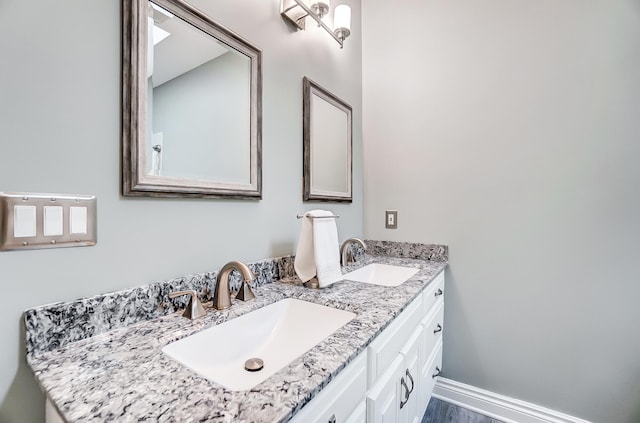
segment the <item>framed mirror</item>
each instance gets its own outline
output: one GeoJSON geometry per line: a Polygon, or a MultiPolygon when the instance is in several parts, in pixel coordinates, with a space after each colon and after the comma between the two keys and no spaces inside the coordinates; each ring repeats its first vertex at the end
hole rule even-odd
{"type": "Polygon", "coordinates": [[[180,0],[122,0],[122,85],[122,178],[123,196],[177,197],[224,197],[260,199],[262,194],[261,145],[261,95],[262,88],[261,51],[237,35],[216,23],[204,13],[180,0]]]}
{"type": "Polygon", "coordinates": [[[352,108],[348,104],[306,77],[303,81],[303,200],[311,201],[352,202],[352,108]]]}

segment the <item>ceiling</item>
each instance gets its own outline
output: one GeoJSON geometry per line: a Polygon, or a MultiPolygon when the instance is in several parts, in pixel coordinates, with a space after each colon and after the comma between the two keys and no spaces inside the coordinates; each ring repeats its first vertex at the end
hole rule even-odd
{"type": "Polygon", "coordinates": [[[176,16],[154,4],[149,9],[149,14],[153,19],[154,25],[171,34],[153,46],[153,79],[153,86],[157,87],[231,50],[228,47],[209,35],[198,29],[176,16]]]}

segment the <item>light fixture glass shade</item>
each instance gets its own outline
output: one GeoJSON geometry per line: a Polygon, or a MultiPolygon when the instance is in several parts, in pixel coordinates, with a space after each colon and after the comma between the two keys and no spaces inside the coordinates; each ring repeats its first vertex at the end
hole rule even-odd
{"type": "Polygon", "coordinates": [[[341,4],[343,5],[339,5],[335,8],[334,15],[334,30],[340,30],[338,29],[350,31],[351,15],[351,8],[347,5],[341,4]]]}

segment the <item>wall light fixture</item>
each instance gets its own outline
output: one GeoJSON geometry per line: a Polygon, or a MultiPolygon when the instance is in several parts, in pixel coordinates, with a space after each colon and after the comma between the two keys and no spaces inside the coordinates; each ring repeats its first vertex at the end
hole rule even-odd
{"type": "Polygon", "coordinates": [[[292,24],[300,30],[305,30],[305,17],[310,16],[317,22],[319,27],[321,27],[335,39],[342,49],[344,40],[350,35],[351,11],[350,6],[342,4],[337,6],[334,11],[334,29],[332,30],[323,20],[330,10],[330,0],[281,0],[281,16],[288,22],[292,24]]]}

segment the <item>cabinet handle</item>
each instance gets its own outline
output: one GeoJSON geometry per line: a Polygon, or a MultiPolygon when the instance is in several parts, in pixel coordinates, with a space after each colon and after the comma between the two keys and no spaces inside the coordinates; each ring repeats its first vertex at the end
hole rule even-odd
{"type": "Polygon", "coordinates": [[[404,387],[405,391],[405,396],[404,400],[401,400],[400,404],[400,408],[401,410],[408,401],[409,395],[409,393],[410,393],[405,381],[404,378],[401,377],[401,386],[404,387]]]}
{"type": "Polygon", "coordinates": [[[411,387],[408,393],[407,397],[413,392],[414,388],[414,381],[409,371],[409,369],[406,369],[406,375],[409,379],[411,383],[411,387]]]}
{"type": "Polygon", "coordinates": [[[436,365],[435,372],[432,376],[432,378],[434,378],[438,377],[441,373],[441,369],[437,366],[436,365]]]}
{"type": "Polygon", "coordinates": [[[443,328],[442,327],[440,324],[437,324],[436,330],[435,328],[433,332],[435,334],[442,331],[443,328]]]}
{"type": "Polygon", "coordinates": [[[334,413],[330,418],[329,417],[328,423],[336,423],[336,418],[334,413]]]}
{"type": "Polygon", "coordinates": [[[437,297],[443,295],[443,293],[442,289],[438,289],[435,293],[434,296],[437,297]]]}

